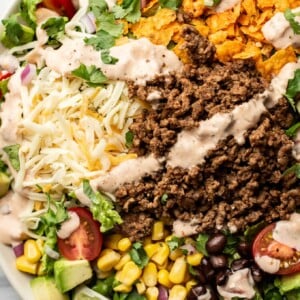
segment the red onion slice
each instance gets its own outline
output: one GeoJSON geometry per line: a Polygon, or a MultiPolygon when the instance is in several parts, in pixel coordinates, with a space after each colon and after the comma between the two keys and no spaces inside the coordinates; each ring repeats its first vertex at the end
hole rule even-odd
{"type": "Polygon", "coordinates": [[[81,18],[81,21],[83,24],[85,28],[87,33],[91,34],[96,32],[97,28],[96,27],[96,20],[94,14],[91,12],[90,12],[86,14],[81,18]]]}
{"type": "Polygon", "coordinates": [[[159,290],[158,300],[168,300],[168,290],[163,286],[161,285],[160,284],[158,288],[159,290]]]}
{"type": "Polygon", "coordinates": [[[23,85],[28,85],[36,75],[36,66],[32,64],[27,64],[23,70],[21,74],[21,81],[23,85]]]}
{"type": "Polygon", "coordinates": [[[22,256],[24,253],[24,244],[22,241],[21,243],[16,245],[17,246],[13,246],[13,250],[16,257],[22,256]]]}

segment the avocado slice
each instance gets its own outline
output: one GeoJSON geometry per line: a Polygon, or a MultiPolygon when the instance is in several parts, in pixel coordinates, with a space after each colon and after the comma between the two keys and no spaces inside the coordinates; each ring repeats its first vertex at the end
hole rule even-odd
{"type": "Polygon", "coordinates": [[[87,260],[70,260],[60,259],[54,263],[54,276],[56,285],[61,292],[63,293],[68,291],[81,284],[92,277],[92,268],[87,260]]]}
{"type": "Polygon", "coordinates": [[[108,300],[110,299],[98,293],[91,289],[86,286],[83,285],[76,288],[73,295],[72,300],[108,300]]]}
{"type": "Polygon", "coordinates": [[[10,184],[10,179],[6,173],[2,172],[0,172],[0,197],[2,197],[8,192],[10,184]]]}
{"type": "Polygon", "coordinates": [[[285,275],[280,278],[277,278],[275,281],[275,285],[279,288],[281,293],[284,294],[287,292],[298,289],[300,288],[300,271],[299,273],[295,273],[290,275],[285,275]]]}
{"type": "Polygon", "coordinates": [[[32,279],[30,283],[30,284],[33,294],[35,300],[42,300],[40,299],[47,300],[69,300],[69,296],[64,294],[59,291],[55,284],[54,279],[54,278],[44,276],[42,277],[37,277],[32,279]]]}

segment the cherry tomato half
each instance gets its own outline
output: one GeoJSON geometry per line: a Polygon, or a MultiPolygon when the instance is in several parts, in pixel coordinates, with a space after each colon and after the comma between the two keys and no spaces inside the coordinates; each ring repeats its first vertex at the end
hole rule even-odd
{"type": "Polygon", "coordinates": [[[0,81],[4,80],[8,78],[12,75],[12,73],[5,71],[0,71],[0,81]]]}
{"type": "Polygon", "coordinates": [[[56,11],[59,14],[63,16],[67,16],[70,20],[73,17],[76,12],[76,10],[71,0],[43,0],[42,5],[49,9],[56,11]]]}
{"type": "Polygon", "coordinates": [[[294,273],[300,271],[300,257],[296,250],[273,239],[273,231],[275,227],[275,223],[273,223],[264,228],[256,237],[253,243],[252,250],[254,258],[258,256],[266,255],[272,258],[280,260],[280,268],[275,274],[285,275],[294,273]]]}
{"type": "Polygon", "coordinates": [[[60,253],[67,259],[72,260],[85,259],[91,261],[98,257],[101,251],[103,239],[102,233],[100,231],[100,223],[94,220],[90,211],[84,208],[80,207],[75,207],[68,210],[74,212],[79,216],[80,222],[79,226],[68,238],[64,239],[58,239],[58,248],[60,253]]]}

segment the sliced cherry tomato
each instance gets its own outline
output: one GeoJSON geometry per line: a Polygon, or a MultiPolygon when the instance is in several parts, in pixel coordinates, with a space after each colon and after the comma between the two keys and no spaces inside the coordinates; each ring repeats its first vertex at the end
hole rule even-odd
{"type": "Polygon", "coordinates": [[[8,78],[12,75],[12,73],[5,71],[0,71],[0,81],[4,80],[8,78]]]}
{"type": "Polygon", "coordinates": [[[80,221],[80,225],[68,238],[64,239],[58,239],[58,248],[60,253],[67,259],[72,260],[85,259],[91,261],[98,257],[101,251],[103,239],[102,233],[100,231],[100,223],[94,220],[92,216],[91,212],[84,208],[80,207],[75,207],[68,210],[74,212],[79,216],[80,221]]]}
{"type": "Polygon", "coordinates": [[[70,20],[73,17],[76,12],[75,6],[73,4],[71,0],[43,0],[42,5],[45,6],[45,7],[55,11],[59,14],[63,16],[67,16],[70,20]]]}
{"type": "MultiPolygon", "coordinates": [[[[264,228],[256,237],[253,243],[252,249],[253,253],[254,259],[259,256],[263,256],[265,255],[270,257],[276,259],[280,260],[280,266],[279,270],[274,274],[284,275],[294,273],[300,271],[300,256],[298,252],[294,249],[277,241],[273,239],[273,231],[275,227],[275,223],[273,223],[264,228]]],[[[259,264],[257,260],[258,266],[259,264]]]]}

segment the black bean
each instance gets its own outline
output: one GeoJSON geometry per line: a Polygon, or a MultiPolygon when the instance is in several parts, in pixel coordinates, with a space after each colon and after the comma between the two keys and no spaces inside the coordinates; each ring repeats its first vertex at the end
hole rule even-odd
{"type": "Polygon", "coordinates": [[[233,260],[231,264],[231,267],[232,271],[236,271],[240,270],[244,268],[247,268],[250,264],[249,260],[248,260],[244,258],[240,258],[240,259],[233,260]]]}
{"type": "Polygon", "coordinates": [[[218,254],[220,255],[214,255],[210,256],[210,262],[213,268],[216,269],[225,268],[227,265],[228,261],[227,256],[223,254],[218,254]]]}
{"type": "Polygon", "coordinates": [[[203,285],[198,285],[194,287],[189,291],[189,292],[187,296],[187,300],[197,300],[198,298],[198,296],[204,295],[207,291],[206,287],[203,285]]]}
{"type": "Polygon", "coordinates": [[[228,269],[224,270],[217,271],[219,272],[216,275],[216,284],[219,285],[225,285],[227,282],[230,272],[230,270],[228,269]]]}
{"type": "Polygon", "coordinates": [[[198,268],[196,277],[199,282],[199,283],[204,284],[206,284],[207,281],[204,271],[199,268],[198,268]]]}
{"type": "Polygon", "coordinates": [[[251,248],[249,244],[245,241],[241,241],[237,246],[237,250],[239,254],[243,257],[247,257],[246,258],[251,256],[251,248]]]}
{"type": "Polygon", "coordinates": [[[250,267],[251,273],[252,276],[254,281],[257,283],[261,282],[263,278],[263,271],[255,264],[250,267]]]}
{"type": "Polygon", "coordinates": [[[205,276],[208,281],[212,280],[215,274],[215,272],[208,258],[207,257],[203,257],[200,264],[199,269],[199,270],[203,271],[203,272],[205,276]]]}
{"type": "Polygon", "coordinates": [[[222,252],[226,244],[227,240],[226,236],[225,235],[221,233],[216,233],[218,234],[214,234],[207,240],[206,245],[206,249],[209,254],[217,254],[222,252]]]}

